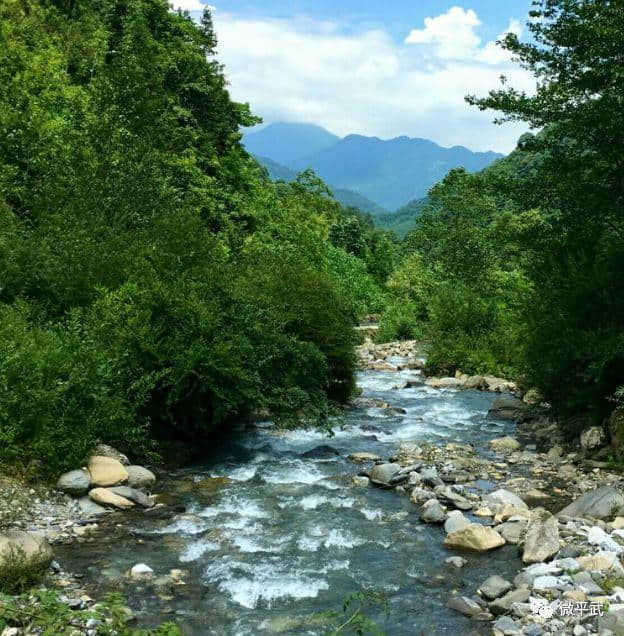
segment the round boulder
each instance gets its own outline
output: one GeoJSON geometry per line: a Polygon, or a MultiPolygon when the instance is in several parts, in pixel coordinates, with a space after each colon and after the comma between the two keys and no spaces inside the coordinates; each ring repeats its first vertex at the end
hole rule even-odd
{"type": "Polygon", "coordinates": [[[387,463],[385,464],[378,464],[372,468],[369,474],[370,481],[374,484],[383,487],[389,487],[391,479],[398,473],[401,468],[400,465],[392,463],[387,463]]]}
{"type": "Polygon", "coordinates": [[[56,486],[58,489],[72,496],[80,496],[84,494],[88,491],[90,483],[90,478],[87,472],[82,469],[78,469],[63,474],[58,480],[56,486]]]}
{"type": "Polygon", "coordinates": [[[21,531],[10,531],[0,535],[0,566],[10,559],[16,556],[25,560],[26,564],[40,565],[46,567],[52,562],[53,556],[53,551],[46,539],[38,534],[21,531]]]}
{"type": "Polygon", "coordinates": [[[446,518],[446,513],[443,507],[437,499],[430,499],[423,505],[423,509],[420,516],[421,520],[426,523],[433,523],[435,524],[444,522],[446,518]]]}
{"type": "Polygon", "coordinates": [[[128,472],[124,466],[117,460],[113,458],[102,456],[91,456],[88,461],[88,469],[90,477],[90,484],[93,486],[99,486],[104,487],[117,485],[126,482],[128,478],[128,472]]]}
{"type": "Polygon", "coordinates": [[[144,488],[153,485],[156,481],[156,476],[149,470],[141,466],[133,465],[125,467],[128,474],[128,485],[133,488],[144,488]]]}

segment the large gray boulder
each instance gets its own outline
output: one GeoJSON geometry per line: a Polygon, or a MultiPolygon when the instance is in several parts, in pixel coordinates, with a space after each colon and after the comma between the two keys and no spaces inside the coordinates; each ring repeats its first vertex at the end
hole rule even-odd
{"type": "Polygon", "coordinates": [[[369,478],[373,484],[384,487],[390,487],[392,478],[400,471],[401,467],[399,464],[393,463],[386,463],[384,464],[379,464],[373,467],[369,473],[369,478]]]}
{"type": "Polygon", "coordinates": [[[524,546],[522,559],[524,564],[540,563],[554,556],[560,548],[558,523],[557,519],[544,509],[539,508],[531,512],[531,517],[525,535],[524,546]]]}
{"type": "Polygon", "coordinates": [[[501,396],[493,401],[492,405],[488,413],[488,417],[495,418],[513,420],[521,419],[525,412],[527,406],[519,399],[512,396],[501,396]]]}
{"type": "Polygon", "coordinates": [[[528,522],[524,519],[513,519],[506,522],[498,526],[497,525],[497,530],[503,537],[507,543],[514,544],[520,544],[528,522]]]}
{"type": "Polygon", "coordinates": [[[432,498],[432,494],[430,490],[424,489],[417,486],[411,492],[410,497],[410,501],[415,504],[420,505],[432,498]]]}
{"type": "Polygon", "coordinates": [[[473,503],[471,502],[462,495],[458,493],[449,486],[439,487],[435,490],[436,494],[444,503],[461,510],[469,510],[473,508],[473,503]]]}
{"type": "Polygon", "coordinates": [[[89,496],[85,496],[78,499],[78,506],[80,511],[86,518],[90,518],[97,517],[104,514],[109,510],[103,507],[91,500],[89,496]]]}
{"type": "Polygon", "coordinates": [[[587,492],[578,498],[558,513],[559,516],[604,519],[615,516],[624,510],[624,496],[617,490],[610,486],[603,486],[593,491],[587,492]]]}
{"type": "Polygon", "coordinates": [[[624,609],[619,609],[617,610],[612,610],[607,612],[602,616],[598,618],[598,626],[600,630],[609,630],[608,634],[612,634],[615,636],[624,636],[624,609]]]}
{"type": "Polygon", "coordinates": [[[23,558],[27,564],[35,565],[43,567],[47,567],[52,562],[53,556],[52,548],[44,537],[36,533],[21,531],[10,531],[0,535],[0,568],[9,560],[15,557],[20,559],[23,558]]]}
{"type": "Polygon", "coordinates": [[[80,469],[67,472],[60,476],[57,482],[56,487],[60,490],[72,496],[79,496],[83,495],[89,490],[90,480],[88,473],[84,470],[80,469]]]}
{"type": "Polygon", "coordinates": [[[154,504],[150,497],[141,491],[137,489],[125,486],[108,487],[107,489],[115,494],[130,500],[144,507],[149,508],[153,507],[154,504]]]}
{"type": "Polygon", "coordinates": [[[513,586],[512,583],[504,579],[498,575],[492,575],[481,584],[479,591],[485,598],[491,601],[502,596],[511,590],[513,586]]]}
{"type": "Polygon", "coordinates": [[[420,474],[425,485],[432,487],[443,485],[443,482],[440,477],[435,466],[431,466],[420,469],[420,474]]]}
{"type": "Polygon", "coordinates": [[[446,520],[444,525],[444,529],[447,534],[450,534],[467,526],[472,523],[465,517],[461,511],[456,510],[449,512],[446,520]]]}
{"type": "Polygon", "coordinates": [[[128,474],[128,485],[132,488],[147,488],[153,485],[156,481],[156,476],[149,470],[141,466],[131,465],[125,467],[128,474]]]}
{"type": "Polygon", "coordinates": [[[504,614],[510,611],[514,603],[523,603],[527,602],[530,596],[530,590],[526,587],[519,587],[508,592],[503,596],[490,603],[489,607],[493,614],[497,615],[504,614]]]}
{"type": "Polygon", "coordinates": [[[425,523],[444,523],[446,516],[446,512],[440,502],[435,499],[431,499],[424,504],[420,517],[425,523]]]}
{"type": "Polygon", "coordinates": [[[464,615],[470,617],[476,616],[482,612],[483,608],[474,600],[465,596],[453,596],[447,603],[447,607],[464,615]]]}
{"type": "Polygon", "coordinates": [[[512,492],[505,489],[499,489],[486,494],[483,498],[483,503],[492,509],[496,509],[503,506],[511,506],[518,509],[527,510],[528,508],[527,504],[519,497],[512,492]]]}

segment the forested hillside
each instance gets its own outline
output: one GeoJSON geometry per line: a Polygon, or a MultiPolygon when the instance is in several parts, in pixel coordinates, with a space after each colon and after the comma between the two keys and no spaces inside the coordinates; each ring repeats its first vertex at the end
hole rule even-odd
{"type": "Polygon", "coordinates": [[[81,463],[97,439],[145,455],[169,440],[205,443],[218,431],[265,408],[280,418],[322,420],[353,391],[353,325],[368,308],[379,308],[379,285],[391,263],[384,238],[369,227],[353,245],[348,230],[359,221],[328,196],[323,184],[308,172],[291,184],[273,184],[241,146],[239,129],[257,123],[247,105],[231,102],[216,54],[216,39],[209,10],[199,27],[187,16],[170,11],[165,0],[3,0],[0,13],[0,461],[34,463],[47,473],[81,463]]]}
{"type": "Polygon", "coordinates": [[[311,168],[332,186],[346,188],[356,191],[389,210],[395,210],[412,200],[425,196],[428,189],[445,175],[451,168],[462,167],[471,172],[480,170],[502,155],[492,152],[476,153],[460,146],[444,148],[429,140],[403,136],[388,140],[358,135],[349,135],[334,145],[317,153],[294,161],[291,166],[297,169],[311,168]]]}
{"type": "Polygon", "coordinates": [[[397,237],[402,238],[413,229],[417,222],[418,218],[428,203],[427,197],[413,200],[392,213],[388,213],[377,218],[376,222],[379,227],[393,232],[397,237]]]}
{"type": "MultiPolygon", "coordinates": [[[[536,131],[520,139],[516,152],[475,176],[456,169],[429,192],[429,204],[404,242],[404,259],[388,281],[392,298],[382,324],[382,337],[427,337],[432,343],[429,364],[441,371],[498,372],[518,377],[527,387],[536,386],[554,409],[569,436],[591,423],[602,423],[622,398],[624,381],[624,170],[621,152],[624,147],[624,68],[621,51],[624,14],[619,3],[548,0],[536,3],[529,26],[533,41],[526,43],[509,33],[503,44],[539,81],[535,95],[524,94],[505,84],[485,97],[468,97],[470,104],[499,111],[502,119],[527,121],[536,131]]],[[[621,440],[616,417],[611,422],[611,436],[621,440]]]]}
{"type": "MultiPolygon", "coordinates": [[[[355,207],[363,212],[371,214],[375,216],[388,215],[388,211],[356,192],[347,189],[333,188],[331,191],[333,197],[345,207],[355,207]]],[[[256,159],[268,172],[271,179],[278,181],[284,181],[288,182],[295,181],[298,173],[285,167],[266,157],[258,156],[254,155],[256,159]]]]}

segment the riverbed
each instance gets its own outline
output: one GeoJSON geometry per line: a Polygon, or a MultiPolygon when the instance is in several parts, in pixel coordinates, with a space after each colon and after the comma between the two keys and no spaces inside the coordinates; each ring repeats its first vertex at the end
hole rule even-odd
{"type": "Polygon", "coordinates": [[[365,405],[349,410],[330,435],[317,430],[276,431],[266,422],[236,435],[236,441],[217,448],[202,462],[177,472],[166,486],[179,515],[163,519],[137,512],[108,518],[93,541],[58,548],[58,558],[65,569],[85,573],[85,582],[97,596],[107,589],[122,591],[143,627],[173,619],[187,635],[324,634],[329,630],[321,614],[329,610],[341,610],[346,595],[368,589],[384,594],[388,607],[374,606],[366,611],[388,635],[451,634],[486,628],[444,607],[454,590],[473,589],[490,574],[513,575],[518,568],[517,546],[506,546],[492,553],[470,556],[461,570],[444,562],[452,554],[443,547],[443,529],[420,522],[418,506],[393,491],[352,485],[352,478],[363,468],[346,457],[361,450],[389,458],[403,441],[441,445],[451,442],[469,443],[487,457],[487,440],[510,433],[512,423],[486,418],[496,394],[470,390],[436,389],[417,382],[422,379],[416,370],[399,371],[361,371],[357,380],[363,396],[387,403],[405,412],[365,405]],[[146,581],[130,581],[124,574],[137,563],[146,563],[155,573],[146,581]],[[175,568],[183,570],[184,585],[172,584],[168,573],[175,568]],[[410,379],[416,386],[401,389],[410,379]]]}

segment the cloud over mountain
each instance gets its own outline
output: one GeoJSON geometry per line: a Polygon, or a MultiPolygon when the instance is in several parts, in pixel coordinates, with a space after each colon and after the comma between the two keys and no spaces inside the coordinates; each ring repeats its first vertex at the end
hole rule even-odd
{"type": "MultiPolygon", "coordinates": [[[[524,128],[513,123],[500,127],[490,125],[493,115],[473,109],[463,101],[467,93],[483,94],[497,86],[500,74],[505,74],[513,85],[530,90],[533,84],[527,73],[511,63],[508,54],[491,41],[484,42],[479,35],[480,19],[475,11],[454,7],[441,15],[427,18],[422,28],[406,29],[405,42],[397,42],[382,28],[369,28],[353,32],[342,23],[305,18],[279,19],[264,17],[250,17],[229,13],[218,2],[214,17],[219,39],[219,58],[224,63],[234,98],[251,103],[253,110],[269,121],[308,121],[317,123],[341,136],[351,132],[388,138],[404,134],[432,139],[443,145],[463,144],[475,149],[509,151],[524,128]]],[[[512,18],[509,29],[517,30],[520,24],[512,18]]]]}

